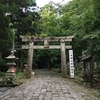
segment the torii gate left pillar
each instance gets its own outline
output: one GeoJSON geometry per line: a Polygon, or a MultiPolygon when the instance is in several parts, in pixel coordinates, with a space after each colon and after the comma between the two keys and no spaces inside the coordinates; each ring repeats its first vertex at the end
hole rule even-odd
{"type": "Polygon", "coordinates": [[[34,44],[33,41],[29,41],[29,45],[28,54],[28,58],[27,65],[29,72],[28,72],[31,76],[32,72],[32,68],[33,56],[33,48],[34,44]]]}

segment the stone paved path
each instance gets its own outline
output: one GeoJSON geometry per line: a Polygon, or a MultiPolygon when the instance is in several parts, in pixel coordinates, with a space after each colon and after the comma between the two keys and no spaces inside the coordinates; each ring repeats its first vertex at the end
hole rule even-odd
{"type": "Polygon", "coordinates": [[[25,79],[23,84],[22,84],[19,86],[14,87],[9,89],[10,88],[5,89],[0,87],[0,100],[100,100],[100,97],[95,94],[91,89],[87,89],[87,88],[80,85],[74,82],[70,79],[63,78],[59,75],[53,72],[46,70],[40,70],[36,73],[38,74],[34,76],[30,79],[25,79]]]}

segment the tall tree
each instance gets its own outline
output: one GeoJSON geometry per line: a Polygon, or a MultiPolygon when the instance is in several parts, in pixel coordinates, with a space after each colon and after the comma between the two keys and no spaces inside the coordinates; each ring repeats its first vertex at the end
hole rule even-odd
{"type": "Polygon", "coordinates": [[[3,0],[1,0],[0,3],[0,57],[2,57],[2,52],[9,48],[11,48],[12,44],[13,35],[11,30],[10,29],[10,24],[9,26],[10,20],[9,16],[8,18],[7,16],[8,12],[7,14],[8,10],[8,7],[5,5],[3,0]]]}

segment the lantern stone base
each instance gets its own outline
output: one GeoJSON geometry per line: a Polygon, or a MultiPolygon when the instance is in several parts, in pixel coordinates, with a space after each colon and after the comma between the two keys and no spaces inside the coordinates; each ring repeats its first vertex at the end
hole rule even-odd
{"type": "Polygon", "coordinates": [[[17,86],[23,83],[21,82],[19,82],[16,77],[16,74],[13,72],[7,72],[5,76],[6,77],[3,77],[1,82],[0,83],[0,87],[8,87],[11,86],[9,87],[13,86],[17,86]]]}
{"type": "Polygon", "coordinates": [[[5,76],[2,81],[2,84],[16,84],[17,82],[16,74],[13,72],[7,72],[5,76]]]}

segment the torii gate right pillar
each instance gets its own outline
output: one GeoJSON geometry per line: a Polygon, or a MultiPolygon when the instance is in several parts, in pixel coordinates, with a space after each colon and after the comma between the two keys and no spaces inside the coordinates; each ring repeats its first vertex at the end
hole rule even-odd
{"type": "Polygon", "coordinates": [[[61,40],[61,63],[62,75],[63,77],[67,77],[67,72],[66,59],[66,54],[65,41],[63,40],[61,40]]]}

